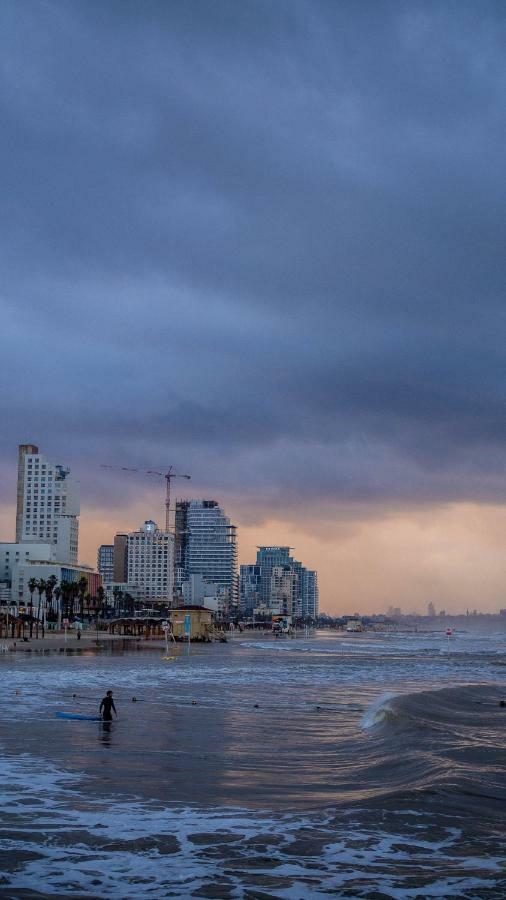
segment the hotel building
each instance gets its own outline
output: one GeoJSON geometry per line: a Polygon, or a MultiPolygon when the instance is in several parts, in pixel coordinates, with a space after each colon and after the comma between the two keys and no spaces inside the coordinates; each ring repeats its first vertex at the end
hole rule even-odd
{"type": "Polygon", "coordinates": [[[59,561],[76,564],[78,557],[78,537],[80,504],[79,499],[79,483],[70,477],[70,469],[50,461],[40,453],[36,445],[24,444],[18,448],[17,503],[16,514],[16,543],[33,543],[50,544],[56,547],[56,556],[59,561]]]}
{"type": "Polygon", "coordinates": [[[174,535],[170,532],[160,530],[155,522],[148,519],[136,532],[129,533],[127,537],[128,561],[128,583],[136,586],[139,595],[142,599],[152,601],[172,601],[174,582],[174,535]]]}

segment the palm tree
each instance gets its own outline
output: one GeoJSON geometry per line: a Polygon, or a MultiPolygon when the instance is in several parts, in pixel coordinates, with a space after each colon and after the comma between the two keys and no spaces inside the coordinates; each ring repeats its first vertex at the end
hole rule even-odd
{"type": "Polygon", "coordinates": [[[96,606],[95,607],[95,615],[96,637],[96,641],[98,646],[99,628],[99,616],[103,618],[104,610],[105,595],[104,588],[100,585],[97,589],[97,595],[95,599],[96,606]]]}
{"type": "MultiPolygon", "coordinates": [[[[46,583],[45,594],[45,612],[49,607],[50,615],[51,619],[53,619],[53,593],[55,590],[57,583],[57,578],[53,573],[48,579],[46,583]]],[[[43,624],[45,628],[45,622],[46,616],[44,616],[43,624]]]]}
{"type": "Polygon", "coordinates": [[[40,579],[37,583],[38,598],[38,602],[36,624],[36,636],[38,639],[39,624],[40,620],[40,616],[42,604],[42,595],[46,589],[46,582],[44,579],[40,579]]]}
{"type": "Polygon", "coordinates": [[[60,585],[60,589],[62,600],[62,619],[69,619],[69,613],[70,593],[71,585],[69,581],[63,580],[60,585]]]}
{"type": "Polygon", "coordinates": [[[79,612],[81,623],[83,622],[84,614],[84,600],[88,587],[88,581],[86,577],[82,576],[79,580],[77,584],[77,591],[79,599],[79,612]]]}
{"type": "Polygon", "coordinates": [[[103,616],[104,603],[105,599],[105,593],[104,589],[101,584],[97,589],[97,595],[95,599],[96,604],[98,609],[99,607],[103,616]]]}
{"type": "Polygon", "coordinates": [[[28,582],[28,588],[30,595],[30,605],[29,603],[30,611],[30,639],[33,634],[33,594],[37,586],[37,582],[35,578],[31,577],[28,582]]]}
{"type": "Polygon", "coordinates": [[[85,599],[85,603],[87,608],[87,617],[88,623],[90,622],[91,614],[91,599],[92,601],[91,594],[87,592],[84,599],[85,599]]]}
{"type": "Polygon", "coordinates": [[[69,616],[70,621],[74,621],[75,617],[75,602],[79,592],[79,588],[77,583],[73,582],[70,584],[69,595],[70,599],[69,616]]]}
{"type": "Polygon", "coordinates": [[[60,604],[60,599],[62,594],[62,590],[60,586],[56,586],[53,591],[55,620],[59,629],[61,626],[61,617],[60,613],[61,609],[60,604]]]}

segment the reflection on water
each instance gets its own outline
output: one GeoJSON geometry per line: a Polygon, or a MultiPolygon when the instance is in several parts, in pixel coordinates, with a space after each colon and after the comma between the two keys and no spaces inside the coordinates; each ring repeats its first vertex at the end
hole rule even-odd
{"type": "MultiPolygon", "coordinates": [[[[11,884],[28,891],[40,876],[50,878],[55,894],[70,882],[74,893],[120,896],[161,896],[166,890],[159,878],[176,878],[166,854],[175,853],[204,873],[201,889],[213,882],[214,896],[232,896],[238,884],[273,892],[270,896],[318,896],[344,889],[359,898],[372,888],[367,866],[376,867],[373,883],[399,886],[403,866],[418,861],[412,889],[404,883],[402,896],[467,896],[466,891],[499,890],[500,823],[506,794],[503,761],[504,711],[498,705],[502,696],[504,636],[459,636],[449,649],[441,635],[324,636],[319,639],[277,642],[238,639],[226,645],[196,646],[168,662],[163,651],[70,656],[14,654],[0,661],[6,689],[0,702],[1,754],[13,780],[3,785],[4,847],[14,860],[23,849],[44,848],[42,859],[27,865],[11,884]],[[58,709],[94,714],[106,687],[113,689],[119,718],[112,723],[55,719],[58,709]],[[53,814],[69,828],[67,839],[59,824],[47,845],[41,821],[53,814]],[[138,856],[151,848],[163,856],[157,867],[139,866],[138,856]],[[96,874],[106,858],[110,876],[93,887],[85,856],[96,874]],[[12,833],[29,820],[29,829],[14,848],[12,833]],[[26,816],[31,804],[40,808],[41,824],[26,816]],[[73,875],[65,866],[70,853],[80,856],[73,875]],[[441,862],[425,866],[423,858],[435,850],[441,862]],[[107,808],[113,802],[116,818],[112,827],[107,808]],[[139,887],[140,870],[146,874],[146,887],[139,887]]],[[[175,896],[185,896],[186,886],[179,883],[175,896]]]]}
{"type": "Polygon", "coordinates": [[[101,741],[104,746],[109,747],[111,746],[112,728],[112,722],[104,721],[100,723],[100,728],[99,732],[101,741]]]}

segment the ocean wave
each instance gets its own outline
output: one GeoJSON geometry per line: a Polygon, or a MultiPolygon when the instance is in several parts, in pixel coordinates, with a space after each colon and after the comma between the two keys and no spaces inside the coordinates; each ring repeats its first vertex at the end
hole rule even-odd
{"type": "Polygon", "coordinates": [[[448,734],[455,730],[471,728],[475,737],[484,732],[500,731],[504,726],[505,715],[500,704],[502,694],[501,686],[488,684],[464,684],[426,689],[421,689],[411,692],[384,693],[369,706],[364,715],[361,724],[366,730],[385,723],[403,724],[408,727],[440,728],[443,724],[448,734]]]}
{"type": "Polygon", "coordinates": [[[392,692],[386,692],[379,697],[369,706],[364,715],[361,722],[361,727],[365,730],[369,730],[384,722],[390,716],[394,714],[394,708],[392,702],[399,695],[392,692]]]}
{"type": "Polygon", "coordinates": [[[313,815],[260,813],[240,808],[209,809],[195,806],[164,805],[132,798],[96,797],[86,791],[88,778],[67,774],[44,760],[26,755],[2,758],[3,781],[0,785],[2,892],[14,896],[37,893],[43,884],[45,897],[70,896],[128,898],[155,898],[161,896],[273,896],[281,898],[344,896],[371,897],[371,884],[384,896],[404,898],[474,897],[477,891],[493,890],[498,897],[504,883],[500,845],[488,839],[486,850],[476,840],[470,849],[460,827],[448,821],[436,823],[433,815],[409,809],[388,818],[382,814],[380,826],[369,814],[360,819],[356,810],[337,819],[331,814],[313,815]]]}

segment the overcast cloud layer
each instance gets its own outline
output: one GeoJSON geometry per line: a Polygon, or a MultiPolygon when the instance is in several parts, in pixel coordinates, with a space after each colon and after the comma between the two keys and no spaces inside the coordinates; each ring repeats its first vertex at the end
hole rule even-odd
{"type": "Polygon", "coordinates": [[[80,471],[90,503],[121,505],[139,488],[119,479],[109,489],[99,463],[157,466],[173,463],[192,472],[196,490],[243,499],[269,514],[297,510],[301,503],[402,504],[455,501],[505,501],[505,374],[506,10],[503,2],[235,2],[24,2],[4,0],[0,9],[1,110],[0,169],[2,196],[0,367],[2,371],[0,450],[3,500],[12,499],[16,443],[31,439],[80,471]]]}

